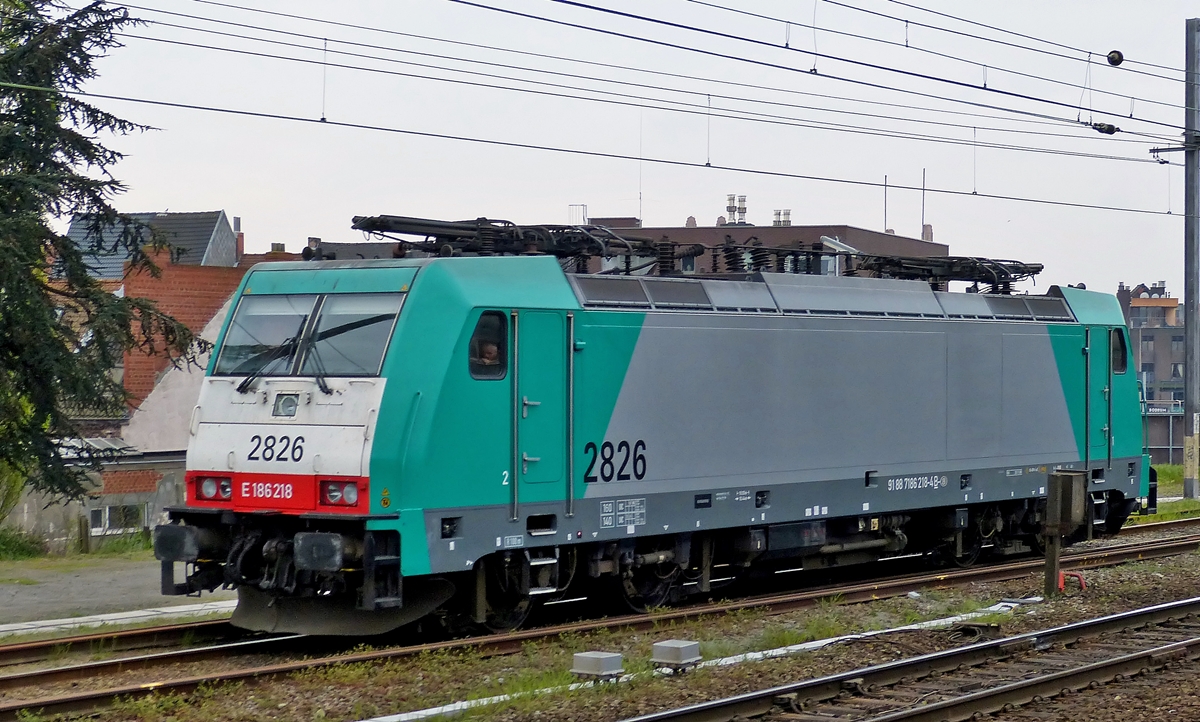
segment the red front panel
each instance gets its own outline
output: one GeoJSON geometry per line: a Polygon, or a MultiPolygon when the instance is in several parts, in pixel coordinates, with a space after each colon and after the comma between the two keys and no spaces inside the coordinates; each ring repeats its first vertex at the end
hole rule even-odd
{"type": "Polygon", "coordinates": [[[264,509],[296,511],[314,511],[317,505],[317,477],[304,475],[247,473],[234,474],[233,495],[233,508],[264,509]]]}
{"type": "Polygon", "coordinates": [[[277,511],[285,513],[303,513],[310,512],[360,514],[369,509],[369,490],[367,477],[350,477],[232,472],[220,472],[188,471],[187,476],[187,504],[200,507],[229,509],[235,511],[277,511]],[[359,494],[356,504],[328,504],[319,498],[319,486],[324,481],[356,484],[359,494]],[[201,495],[200,484],[204,478],[230,479],[232,484],[232,499],[206,499],[201,495]]]}

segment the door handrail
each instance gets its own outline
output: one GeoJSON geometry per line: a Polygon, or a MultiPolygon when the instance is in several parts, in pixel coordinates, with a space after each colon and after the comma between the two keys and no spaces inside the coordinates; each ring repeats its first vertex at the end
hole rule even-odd
{"type": "Polygon", "coordinates": [[[519,519],[520,454],[519,445],[520,404],[519,393],[519,352],[518,311],[514,309],[511,313],[512,337],[511,351],[512,355],[511,393],[512,399],[512,480],[510,515],[510,521],[514,522],[519,519]]]}

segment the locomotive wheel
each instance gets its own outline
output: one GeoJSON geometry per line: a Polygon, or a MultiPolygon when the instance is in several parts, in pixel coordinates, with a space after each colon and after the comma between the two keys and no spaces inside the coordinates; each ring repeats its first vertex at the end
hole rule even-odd
{"type": "Polygon", "coordinates": [[[635,613],[645,613],[649,608],[661,606],[669,599],[671,591],[679,575],[678,567],[669,564],[640,567],[629,570],[618,579],[619,591],[628,608],[635,613]]]}
{"type": "Polygon", "coordinates": [[[528,595],[501,600],[498,604],[489,593],[488,600],[489,607],[484,626],[489,631],[495,633],[503,633],[517,629],[522,626],[527,619],[532,608],[532,603],[528,595]]]}
{"type": "Polygon", "coordinates": [[[1046,543],[1044,538],[1040,533],[1029,535],[1029,544],[1035,556],[1045,556],[1046,552],[1046,543]]]}
{"type": "Polygon", "coordinates": [[[529,594],[521,591],[518,581],[519,570],[506,566],[501,558],[491,557],[485,561],[487,611],[483,625],[489,631],[496,633],[511,631],[520,627],[527,619],[533,607],[529,594]]]}
{"type": "Polygon", "coordinates": [[[968,568],[974,566],[978,561],[981,555],[982,549],[982,539],[976,534],[972,534],[963,540],[963,554],[959,555],[954,553],[956,551],[952,545],[948,555],[955,566],[961,568],[968,568]]]}

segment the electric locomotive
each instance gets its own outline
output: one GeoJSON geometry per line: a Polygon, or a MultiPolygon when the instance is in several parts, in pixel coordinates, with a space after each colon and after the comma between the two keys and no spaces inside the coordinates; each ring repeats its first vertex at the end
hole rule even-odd
{"type": "Polygon", "coordinates": [[[1037,549],[1049,473],[1064,468],[1087,472],[1092,533],[1115,532],[1150,490],[1151,468],[1143,453],[1139,396],[1121,309],[1113,296],[1068,287],[1028,296],[1006,294],[1002,276],[1019,266],[952,259],[843,258],[796,249],[720,253],[732,267],[703,277],[672,273],[678,259],[716,249],[659,247],[597,228],[520,227],[483,220],[452,224],[385,216],[354,219],[361,230],[425,235],[409,246],[438,254],[420,258],[258,264],[246,275],[217,342],[190,422],[185,501],[153,535],[166,595],[233,586],[240,596],[233,623],[251,629],[351,635],[380,633],[431,615],[445,623],[504,629],[519,626],[538,600],[553,600],[586,583],[591,593],[636,610],[712,589],[745,570],[781,564],[816,569],[912,553],[934,554],[966,566],[983,553],[1014,554],[1037,549]],[[659,275],[577,272],[600,256],[650,258],[659,275]],[[945,291],[947,278],[968,278],[971,267],[992,286],[977,294],[945,291]]]}

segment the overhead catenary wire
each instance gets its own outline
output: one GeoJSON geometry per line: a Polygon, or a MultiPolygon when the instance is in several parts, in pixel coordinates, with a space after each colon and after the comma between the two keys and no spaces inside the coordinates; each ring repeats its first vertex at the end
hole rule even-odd
{"type": "MultiPolygon", "coordinates": [[[[1071,118],[1065,118],[1042,112],[1023,110],[903,88],[899,88],[869,81],[831,74],[826,72],[814,73],[795,67],[728,53],[724,53],[582,24],[509,9],[487,5],[469,0],[450,0],[456,3],[491,11],[567,27],[583,30],[703,55],[796,73],[816,76],[880,90],[888,91],[1026,116],[1058,121],[1069,124],[1084,125],[1081,121],[1071,118]]],[[[1176,129],[1182,126],[1148,120],[1144,122],[1176,129]]],[[[1062,104],[1074,110],[1077,106],[1062,104]]],[[[970,84],[964,84],[973,88],[977,87],[970,84]]]]}
{"type": "MultiPolygon", "coordinates": [[[[1052,41],[1038,40],[1051,45],[1056,45],[1078,53],[1078,55],[1070,55],[993,38],[903,18],[878,11],[863,8],[838,0],[824,0],[831,4],[854,11],[903,23],[907,26],[912,25],[976,40],[992,43],[1006,47],[1034,52],[1057,58],[1091,64],[1091,59],[1087,57],[1089,51],[1058,44],[1052,41]]],[[[1123,67],[1117,69],[1127,72],[1172,81],[1180,79],[1130,68],[1123,67]]],[[[1167,66],[1159,66],[1149,63],[1139,63],[1144,65],[1182,72],[1167,66]]],[[[1001,32],[1007,32],[1017,36],[1030,37],[997,28],[991,28],[1001,32]]],[[[963,19],[962,21],[989,28],[993,27],[963,19]]],[[[1105,53],[1092,53],[1101,58],[1105,53]]],[[[907,6],[924,10],[914,5],[907,6]]]]}
{"type": "MultiPolygon", "coordinates": [[[[620,64],[583,59],[405,32],[387,28],[361,25],[296,14],[228,4],[211,0],[192,0],[202,4],[344,28],[352,29],[502,53],[680,79],[801,96],[883,107],[1035,125],[1047,125],[1076,124],[1074,120],[1065,117],[1043,116],[1028,117],[1024,116],[1012,117],[958,110],[843,96],[694,75],[620,64]],[[1052,121],[1038,118],[1051,117],[1052,121]]],[[[124,5],[130,8],[218,24],[314,39],[326,37],[276,29],[256,25],[129,4],[124,5]]],[[[505,64],[427,53],[356,41],[337,40],[343,44],[367,48],[386,50],[502,67],[514,67],[505,64]]],[[[1125,135],[1139,135],[1169,142],[1174,141],[1173,137],[1132,132],[1124,130],[1125,135]]],[[[830,112],[854,113],[850,111],[826,108],[830,112]]],[[[531,69],[531,72],[551,72],[531,69]]],[[[1110,137],[1106,141],[1122,140],[1110,137]]]]}
{"type": "MultiPolygon", "coordinates": [[[[723,100],[850,115],[886,120],[939,126],[984,131],[1084,140],[1099,140],[1093,135],[1081,135],[1014,128],[1002,128],[907,117],[833,109],[823,107],[728,95],[620,80],[485,61],[351,42],[334,39],[335,43],[389,50],[399,53],[522,71],[681,94],[698,98],[704,96],[709,103],[705,109],[706,114],[711,111],[711,98],[716,97],[723,100]]],[[[481,73],[446,66],[406,61],[375,55],[328,49],[329,38],[258,27],[258,29],[321,42],[322,55],[329,53],[399,64],[524,83],[531,83],[586,92],[598,92],[647,100],[675,103],[680,101],[664,99],[654,99],[628,94],[618,94],[608,91],[487,73],[481,73]]],[[[316,50],[313,46],[161,21],[150,21],[153,25],[306,50],[316,50]]],[[[826,121],[794,118],[726,107],[727,112],[749,113],[767,118],[799,121],[808,120],[814,123],[830,123],[826,121]]],[[[1129,138],[1104,138],[1104,142],[1115,142],[1145,144],[1146,141],[1129,138]]],[[[127,36],[178,44],[185,44],[180,41],[136,35],[127,36]]],[[[237,52],[243,51],[196,44],[200,47],[237,52]]],[[[1173,138],[1154,136],[1154,141],[1171,142],[1173,138]]],[[[374,72],[374,69],[342,65],[347,68],[374,72]]],[[[280,59],[296,61],[300,59],[282,56],[268,55],[280,59]]],[[[687,107],[700,108],[700,103],[688,103],[687,107]]],[[[850,128],[862,127],[831,123],[850,128]]],[[[519,92],[526,89],[513,88],[519,92]]],[[[440,80],[429,76],[429,80],[440,80]]]]}
{"type": "MultiPolygon", "coordinates": [[[[732,87],[751,88],[795,95],[885,107],[990,119],[1038,125],[1069,124],[1086,127],[1075,119],[990,105],[858,81],[849,81],[875,88],[905,93],[954,104],[993,110],[1007,114],[1003,116],[944,108],[938,108],[813,92],[781,87],[772,87],[737,81],[699,77],[685,74],[612,63],[581,59],[425,35],[378,27],[226,3],[219,0],[191,0],[198,4],[343,28],[352,29],[504,53],[677,78],[716,83],[732,87]]],[[[133,5],[128,7],[212,22],[250,28],[257,26],[133,5]]],[[[1173,142],[1176,138],[1122,129],[1123,134],[1173,142]]]]}
{"type": "MultiPolygon", "coordinates": [[[[711,116],[743,121],[898,139],[920,141],[962,146],[976,145],[972,140],[822,121],[813,121],[751,111],[727,109],[726,113],[711,114],[703,104],[661,99],[552,83],[541,84],[581,92],[594,92],[617,96],[622,99],[588,97],[555,91],[516,87],[465,79],[436,77],[425,74],[375,68],[247,50],[222,47],[140,35],[133,33],[121,33],[124,37],[248,56],[281,60],[330,68],[336,68],[461,85],[534,94],[544,96],[682,113],[700,116],[711,116]],[[670,103],[678,107],[659,105],[647,103],[670,103]]],[[[1150,157],[1133,157],[991,142],[982,142],[979,147],[1010,151],[1046,154],[1081,158],[1155,164],[1160,162],[1150,157]]],[[[509,78],[504,78],[518,82],[541,82],[509,78]]]]}
{"type": "MultiPolygon", "coordinates": [[[[1049,40],[964,18],[947,13],[934,10],[899,0],[886,0],[895,4],[939,16],[1025,39],[1031,40],[1082,54],[1091,53],[1099,56],[1104,53],[1090,51],[1056,41],[1049,40]]],[[[1171,66],[1125,58],[1124,62],[1133,63],[1179,73],[1185,73],[1183,69],[1171,66]]],[[[1037,52],[1048,52],[1035,48],[1025,48],[1037,52]]],[[[1175,80],[1177,79],[1164,76],[1154,76],[1175,80]]],[[[994,42],[1001,42],[988,38],[981,38],[994,42]]],[[[935,28],[949,32],[955,32],[942,28],[935,28]]],[[[1143,74],[1148,74],[1141,71],[1131,71],[1143,74]]],[[[1081,58],[1069,58],[1077,61],[1081,58]]]]}
{"type": "MultiPolygon", "coordinates": [[[[902,42],[826,27],[817,27],[813,25],[813,30],[899,48],[907,49],[964,64],[1010,74],[1015,76],[1078,89],[1086,87],[1079,83],[1058,79],[983,62],[902,42]]],[[[805,23],[732,7],[705,0],[686,0],[694,4],[744,16],[766,20],[788,26],[793,25],[808,27],[805,23]]],[[[1177,103],[1156,100],[1130,94],[1088,87],[1087,89],[1101,94],[1174,108],[1183,108],[1177,103]]],[[[790,49],[785,43],[785,48],[790,49]]],[[[1176,80],[1172,78],[1163,79],[1176,80]]]]}
{"type": "MultiPolygon", "coordinates": [[[[797,48],[783,48],[777,44],[724,32],[585,3],[577,0],[549,0],[554,3],[673,28],[775,49],[781,49],[879,71],[894,73],[920,80],[930,81],[1031,102],[1066,108],[1077,109],[1075,104],[943,77],[840,56],[797,48]]],[[[1174,129],[1182,129],[1181,125],[1135,116],[1118,116],[1125,120],[1132,120],[1174,129]]],[[[476,3],[470,3],[465,0],[451,0],[460,3],[481,6],[476,3]]],[[[610,32],[597,28],[592,29],[599,32],[610,32]]],[[[827,77],[837,77],[822,73],[818,74],[827,77]]],[[[541,17],[544,21],[552,19],[541,17]]]]}
{"type": "MultiPolygon", "coordinates": [[[[701,162],[572,148],[393,127],[249,110],[84,91],[71,91],[0,81],[0,88],[51,93],[65,96],[90,98],[244,117],[287,121],[318,126],[363,130],[424,138],[456,141],[523,150],[532,150],[613,160],[640,161],[681,168],[716,170],[745,174],[874,188],[883,187],[882,182],[723,165],[708,166],[701,162]]],[[[925,188],[925,192],[954,197],[978,198],[1089,210],[1099,210],[1150,216],[1184,218],[1186,214],[1174,214],[1159,210],[989,193],[983,193],[946,188],[925,188]]],[[[920,191],[922,187],[889,183],[889,189],[920,191]]]]}

